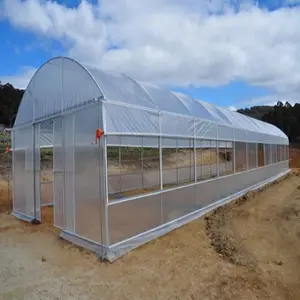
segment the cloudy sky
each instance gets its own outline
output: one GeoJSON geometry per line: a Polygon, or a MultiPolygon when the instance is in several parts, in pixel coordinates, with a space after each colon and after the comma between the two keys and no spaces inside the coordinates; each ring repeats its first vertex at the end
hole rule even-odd
{"type": "Polygon", "coordinates": [[[30,78],[41,64],[53,56],[64,55],[72,57],[85,64],[104,69],[124,72],[137,79],[156,83],[176,91],[180,91],[201,99],[221,106],[238,108],[252,105],[271,104],[281,101],[298,102],[300,93],[300,0],[108,0],[58,0],[54,1],[38,0],[0,0],[0,79],[3,83],[10,82],[17,87],[25,88],[30,78]]]}

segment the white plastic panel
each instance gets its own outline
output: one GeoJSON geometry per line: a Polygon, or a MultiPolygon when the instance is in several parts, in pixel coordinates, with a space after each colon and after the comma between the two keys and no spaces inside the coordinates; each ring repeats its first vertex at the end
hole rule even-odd
{"type": "Polygon", "coordinates": [[[98,121],[98,106],[94,106],[89,108],[76,112],[75,117],[75,151],[74,155],[75,163],[75,225],[75,231],[77,235],[85,238],[100,244],[101,242],[101,218],[100,195],[100,187],[99,166],[100,152],[99,145],[94,143],[96,130],[99,126],[98,121]]]}
{"type": "Polygon", "coordinates": [[[159,119],[158,112],[147,111],[143,110],[120,106],[114,104],[108,103],[104,103],[105,114],[106,118],[105,125],[105,132],[110,133],[128,133],[132,134],[137,133],[152,133],[159,134],[160,131],[159,126],[159,119]]]}
{"type": "Polygon", "coordinates": [[[232,141],[234,140],[234,129],[231,127],[230,127],[223,125],[218,125],[218,139],[232,141]]]}
{"type": "Polygon", "coordinates": [[[156,104],[158,109],[162,111],[170,112],[185,115],[191,115],[190,111],[188,109],[183,103],[180,99],[179,99],[173,94],[166,90],[154,85],[146,83],[144,83],[143,86],[144,88],[156,104]]]}
{"type": "Polygon", "coordinates": [[[16,119],[15,126],[30,123],[35,120],[43,119],[55,115],[72,108],[85,105],[87,103],[95,101],[95,99],[102,96],[102,95],[97,85],[85,68],[73,60],[66,58],[54,58],[43,65],[36,73],[31,80],[27,88],[21,103],[16,119]]]}
{"type": "Polygon", "coordinates": [[[151,195],[140,199],[109,205],[109,222],[110,244],[114,244],[121,241],[132,237],[136,235],[161,225],[161,195],[151,195]]]}
{"type": "Polygon", "coordinates": [[[173,92],[173,94],[183,102],[183,103],[188,109],[191,114],[192,115],[201,119],[215,121],[214,117],[209,113],[209,112],[200,102],[196,101],[188,96],[184,94],[176,92],[173,92]]]}
{"type": "Polygon", "coordinates": [[[216,123],[212,123],[208,121],[203,121],[196,119],[195,122],[195,136],[198,138],[206,138],[217,139],[218,133],[217,125],[216,123]]]}
{"type": "Polygon", "coordinates": [[[34,154],[33,135],[34,137],[33,126],[28,126],[23,128],[15,130],[14,135],[13,165],[14,171],[13,177],[14,187],[14,193],[13,210],[32,219],[35,217],[34,206],[34,159],[33,152],[34,154]]]}
{"type": "Polygon", "coordinates": [[[161,133],[164,135],[168,135],[187,136],[194,136],[194,119],[190,118],[181,117],[163,113],[161,116],[161,133]]]}
{"type": "Polygon", "coordinates": [[[187,214],[196,210],[195,204],[194,193],[194,186],[186,187],[178,189],[172,191],[164,192],[162,195],[163,220],[164,223],[167,223],[171,221],[181,217],[187,214]]]}
{"type": "Polygon", "coordinates": [[[235,141],[247,142],[247,131],[242,129],[235,129],[235,141]]]}
{"type": "Polygon", "coordinates": [[[137,106],[150,108],[154,109],[157,107],[151,98],[143,88],[135,81],[127,76],[117,73],[113,73],[103,72],[99,70],[90,68],[90,72],[96,80],[100,87],[106,99],[109,100],[137,106]]]}

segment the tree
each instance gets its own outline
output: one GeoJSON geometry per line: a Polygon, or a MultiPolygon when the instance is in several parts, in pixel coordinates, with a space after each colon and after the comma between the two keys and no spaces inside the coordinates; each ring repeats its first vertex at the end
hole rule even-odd
{"type": "Polygon", "coordinates": [[[0,123],[8,126],[12,123],[13,124],[19,105],[24,93],[24,90],[19,89],[15,89],[12,85],[8,83],[3,85],[0,81],[0,123]]]}

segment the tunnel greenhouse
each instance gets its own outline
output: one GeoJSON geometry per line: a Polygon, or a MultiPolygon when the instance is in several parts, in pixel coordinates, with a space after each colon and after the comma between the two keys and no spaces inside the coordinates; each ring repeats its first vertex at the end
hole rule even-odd
{"type": "Polygon", "coordinates": [[[13,130],[12,143],[13,167],[13,214],[18,218],[35,223],[43,222],[43,207],[48,206],[53,208],[53,225],[61,230],[61,236],[73,243],[96,252],[101,258],[112,261],[134,248],[198,218],[205,213],[238,197],[251,190],[264,186],[289,172],[287,136],[275,126],[211,104],[177,93],[168,91],[152,84],[139,82],[127,75],[110,73],[87,67],[67,57],[57,57],[48,61],[37,70],[27,87],[20,105],[13,130]],[[46,166],[42,161],[48,155],[51,162],[46,166]]]}

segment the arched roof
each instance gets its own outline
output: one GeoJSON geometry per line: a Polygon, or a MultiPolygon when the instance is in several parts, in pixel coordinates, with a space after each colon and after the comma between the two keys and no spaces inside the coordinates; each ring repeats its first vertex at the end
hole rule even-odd
{"type": "MultiPolygon", "coordinates": [[[[15,127],[33,123],[60,115],[68,111],[100,100],[104,102],[108,113],[107,122],[115,129],[111,132],[120,131],[125,125],[117,119],[122,118],[121,114],[117,116],[118,107],[128,111],[137,109],[142,113],[135,119],[135,123],[142,123],[136,132],[153,133],[159,130],[158,120],[154,115],[164,115],[166,124],[185,117],[190,120],[188,124],[183,125],[177,120],[177,127],[186,127],[187,133],[182,129],[178,129],[178,135],[194,135],[197,129],[191,129],[192,119],[197,123],[204,121],[212,124],[216,124],[231,129],[245,130],[261,136],[259,140],[266,141],[262,136],[268,137],[271,142],[277,138],[281,139],[281,143],[289,143],[286,135],[275,126],[211,104],[195,99],[183,94],[168,91],[152,84],[139,82],[127,75],[104,72],[96,69],[86,67],[72,59],[65,57],[57,57],[48,61],[37,70],[27,87],[20,105],[16,120],[15,127]],[[145,115],[146,110],[149,114],[149,121],[145,115]],[[149,126],[149,130],[145,127],[149,126]]],[[[133,135],[136,130],[132,124],[125,132],[132,130],[133,135]]],[[[174,133],[174,127],[166,130],[174,133]]]]}

